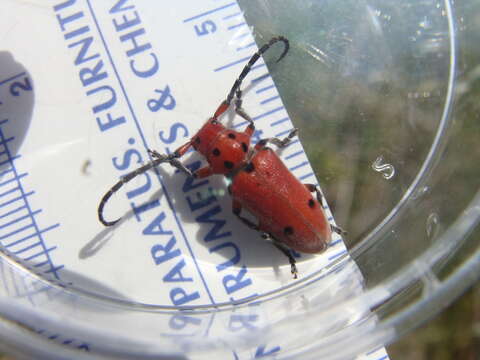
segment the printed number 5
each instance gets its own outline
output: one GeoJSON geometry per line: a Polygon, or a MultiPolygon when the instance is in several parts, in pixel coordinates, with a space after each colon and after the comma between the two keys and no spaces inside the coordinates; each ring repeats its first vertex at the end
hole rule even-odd
{"type": "Polygon", "coordinates": [[[214,33],[215,32],[217,28],[214,22],[210,20],[206,20],[199,25],[196,25],[194,26],[197,36],[202,36],[206,35],[210,33],[214,33]]]}

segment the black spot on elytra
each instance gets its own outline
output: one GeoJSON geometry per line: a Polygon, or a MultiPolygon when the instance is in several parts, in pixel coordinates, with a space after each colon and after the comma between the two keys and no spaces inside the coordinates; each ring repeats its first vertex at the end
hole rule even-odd
{"type": "Polygon", "coordinates": [[[195,142],[196,144],[200,144],[201,140],[200,137],[196,137],[195,142]]]}
{"type": "Polygon", "coordinates": [[[287,236],[291,235],[295,232],[294,231],[293,227],[289,226],[288,226],[284,228],[284,234],[287,236]]]}
{"type": "Polygon", "coordinates": [[[245,153],[248,151],[248,147],[246,143],[244,142],[241,143],[242,149],[245,153]]]}
{"type": "Polygon", "coordinates": [[[220,156],[220,150],[218,148],[214,148],[212,152],[214,154],[212,155],[219,156],[220,156]]]}
{"type": "Polygon", "coordinates": [[[255,168],[252,162],[250,162],[245,166],[244,171],[247,171],[245,172],[250,173],[254,171],[255,169],[255,168]]]}
{"type": "Polygon", "coordinates": [[[314,208],[315,204],[315,201],[312,199],[311,198],[308,202],[308,206],[311,208],[314,208]]]}
{"type": "Polygon", "coordinates": [[[228,136],[230,139],[235,139],[236,137],[234,133],[229,133],[228,136]]]}
{"type": "Polygon", "coordinates": [[[234,163],[230,161],[226,161],[225,160],[224,165],[227,169],[232,169],[234,167],[234,163]]]}
{"type": "Polygon", "coordinates": [[[268,141],[268,139],[263,139],[259,141],[258,140],[257,146],[262,147],[266,145],[268,141]]]}

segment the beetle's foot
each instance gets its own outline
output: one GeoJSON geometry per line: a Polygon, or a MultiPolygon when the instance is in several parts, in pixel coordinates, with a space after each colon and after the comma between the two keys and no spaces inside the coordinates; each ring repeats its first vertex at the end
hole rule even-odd
{"type": "Polygon", "coordinates": [[[298,271],[296,266],[295,263],[292,263],[291,266],[291,272],[293,276],[293,279],[297,279],[298,277],[298,271]]]}
{"type": "Polygon", "coordinates": [[[341,228],[334,225],[330,224],[331,230],[336,233],[342,236],[343,236],[347,235],[347,231],[346,231],[341,228]]]}
{"type": "Polygon", "coordinates": [[[155,150],[149,149],[147,149],[148,154],[153,158],[159,159],[163,159],[167,160],[169,156],[167,155],[163,155],[159,153],[155,150]]]}

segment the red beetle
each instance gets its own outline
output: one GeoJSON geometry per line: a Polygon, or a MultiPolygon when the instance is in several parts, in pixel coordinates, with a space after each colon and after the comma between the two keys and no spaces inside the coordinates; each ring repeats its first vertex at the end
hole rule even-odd
{"type": "Polygon", "coordinates": [[[302,184],[286,167],[275,152],[267,144],[272,144],[280,148],[287,146],[298,131],[294,129],[285,139],[271,138],[260,140],[252,149],[250,142],[255,129],[254,122],[242,108],[242,103],[240,85],[256,61],[275,43],[280,41],[284,43],[284,50],[277,62],[285,56],[289,49],[289,43],[286,38],[279,36],[273,38],[253,55],[234,84],[226,99],[220,105],[214,114],[192,138],[170,155],[164,155],[152,150],[147,150],[154,160],[121,178],[104,196],[99,204],[98,215],[100,222],[106,226],[112,226],[120,220],[106,221],[103,215],[104,205],[113,194],[126,183],[138,175],[166,161],[191,177],[202,178],[215,174],[226,175],[231,181],[229,191],[233,198],[233,213],[244,223],[251,228],[260,231],[263,238],[270,241],[287,256],[291,265],[291,271],[295,279],[297,275],[295,259],[292,255],[290,249],[305,253],[319,253],[326,249],[331,239],[332,230],[340,234],[345,233],[341,229],[328,223],[322,204],[322,196],[318,188],[312,184],[302,184]],[[242,133],[227,128],[220,123],[218,119],[229,107],[235,96],[235,112],[250,123],[242,133]],[[193,173],[177,159],[184,155],[191,146],[206,158],[208,165],[193,173]],[[244,208],[259,220],[257,225],[240,214],[244,208]]]}

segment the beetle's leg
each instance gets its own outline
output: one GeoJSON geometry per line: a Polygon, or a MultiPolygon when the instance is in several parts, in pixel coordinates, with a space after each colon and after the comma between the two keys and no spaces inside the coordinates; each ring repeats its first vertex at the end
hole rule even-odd
{"type": "Polygon", "coordinates": [[[346,231],[341,228],[336,226],[337,225],[330,224],[331,230],[336,233],[342,236],[347,235],[347,231],[346,231]]]}
{"type": "Polygon", "coordinates": [[[316,194],[317,201],[323,206],[325,206],[323,196],[320,191],[315,184],[304,184],[304,185],[311,193],[315,192],[316,194]]]}
{"type": "Polygon", "coordinates": [[[215,112],[213,116],[214,119],[218,119],[218,117],[219,117],[227,110],[230,105],[231,104],[226,102],[228,101],[224,100],[219,106],[215,112]]]}
{"type": "Polygon", "coordinates": [[[242,98],[241,100],[242,93],[240,89],[238,89],[236,93],[235,109],[236,113],[244,119],[249,123],[247,127],[244,132],[248,137],[250,137],[254,134],[255,130],[255,127],[253,119],[248,115],[242,107],[242,98]]]}
{"type": "Polygon", "coordinates": [[[258,225],[254,224],[253,222],[246,218],[240,215],[240,214],[242,210],[241,204],[236,200],[233,200],[232,209],[233,212],[245,225],[254,230],[259,230],[259,229],[258,225]]]}
{"type": "MultiPolygon", "coordinates": [[[[187,175],[191,177],[194,176],[192,172],[187,168],[176,158],[172,158],[172,159],[167,161],[172,165],[172,166],[178,169],[187,175]]],[[[156,150],[147,149],[148,153],[154,158],[159,159],[166,155],[159,154],[156,150]]]]}
{"type": "Polygon", "coordinates": [[[291,141],[293,137],[297,135],[299,129],[295,128],[283,139],[275,138],[268,138],[260,140],[255,146],[255,150],[260,150],[265,147],[268,143],[271,143],[275,145],[280,148],[286,147],[291,141]]]}
{"type": "Polygon", "coordinates": [[[212,168],[208,165],[202,168],[201,168],[192,174],[193,177],[198,178],[204,178],[209,176],[213,174],[212,168]]]}
{"type": "MultiPolygon", "coordinates": [[[[322,207],[325,207],[324,198],[319,189],[316,185],[312,184],[304,184],[309,191],[313,193],[315,191],[316,195],[318,201],[322,207]]],[[[347,232],[341,228],[335,225],[331,224],[330,223],[331,230],[336,233],[342,236],[347,234],[347,232]]]]}
{"type": "Polygon", "coordinates": [[[262,237],[266,240],[272,241],[273,245],[283,253],[289,260],[289,262],[291,266],[291,272],[293,276],[294,279],[298,279],[297,278],[298,271],[296,265],[296,261],[292,254],[290,250],[286,245],[272,237],[269,233],[264,233],[263,232],[262,237]]]}
{"type": "Polygon", "coordinates": [[[249,124],[253,125],[253,120],[245,111],[242,107],[242,103],[243,101],[241,97],[242,97],[242,92],[239,88],[236,92],[235,108],[235,112],[240,116],[249,122],[249,124]]]}

